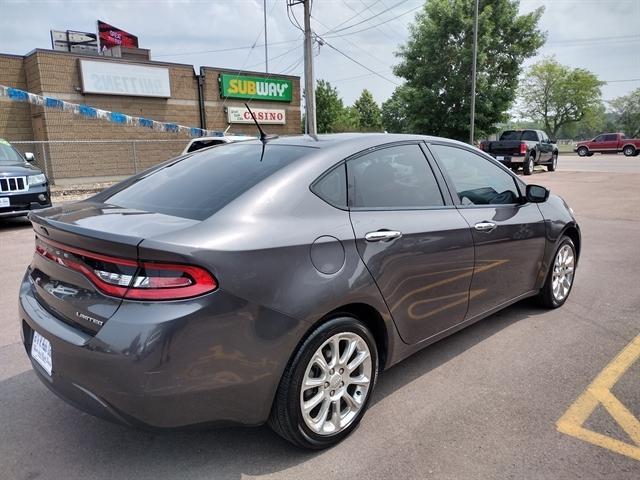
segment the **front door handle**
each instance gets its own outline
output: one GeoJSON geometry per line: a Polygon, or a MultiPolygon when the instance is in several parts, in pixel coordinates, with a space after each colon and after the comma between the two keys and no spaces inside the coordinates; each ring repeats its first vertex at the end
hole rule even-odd
{"type": "Polygon", "coordinates": [[[366,241],[371,242],[387,242],[401,237],[402,232],[398,231],[382,230],[378,230],[380,231],[369,232],[365,234],[366,241]]]}
{"type": "Polygon", "coordinates": [[[497,226],[495,223],[491,222],[480,222],[475,224],[475,228],[477,231],[488,232],[486,233],[493,231],[497,226]]]}

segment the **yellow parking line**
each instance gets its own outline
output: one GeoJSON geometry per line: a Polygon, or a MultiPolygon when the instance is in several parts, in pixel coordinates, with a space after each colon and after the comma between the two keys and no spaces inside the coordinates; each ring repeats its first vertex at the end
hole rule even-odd
{"type": "Polygon", "coordinates": [[[640,335],[638,335],[609,363],[556,423],[557,429],[561,432],[640,461],[640,421],[612,394],[611,389],[622,376],[640,356],[640,335]],[[602,405],[636,445],[633,445],[590,430],[583,427],[584,422],[589,418],[598,405],[602,405]]]}

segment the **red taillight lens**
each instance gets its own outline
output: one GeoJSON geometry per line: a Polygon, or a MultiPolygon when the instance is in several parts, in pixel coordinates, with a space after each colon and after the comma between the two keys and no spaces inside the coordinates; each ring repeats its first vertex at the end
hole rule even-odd
{"type": "Polygon", "coordinates": [[[108,295],[123,298],[139,300],[174,300],[195,297],[215,290],[218,286],[216,279],[205,269],[190,265],[157,263],[153,262],[140,262],[103,255],[59,244],[49,240],[45,241],[36,237],[36,253],[63,266],[81,273],[95,285],[97,289],[108,295]]]}
{"type": "Polygon", "coordinates": [[[527,151],[527,147],[526,143],[522,142],[520,145],[520,154],[525,155],[527,151]]]}

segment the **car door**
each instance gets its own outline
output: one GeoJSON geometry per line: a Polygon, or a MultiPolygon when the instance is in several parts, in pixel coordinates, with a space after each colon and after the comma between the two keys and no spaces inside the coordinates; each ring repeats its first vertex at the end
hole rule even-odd
{"type": "Polygon", "coordinates": [[[604,140],[602,148],[602,151],[607,152],[614,153],[612,152],[617,152],[618,148],[618,136],[615,134],[604,134],[604,140]]]}
{"type": "Polygon", "coordinates": [[[539,131],[538,130],[538,134],[540,138],[541,159],[542,162],[548,162],[552,159],[554,146],[553,145],[548,137],[545,132],[539,131]]]}
{"type": "Polygon", "coordinates": [[[593,152],[602,152],[606,150],[606,148],[605,135],[599,135],[593,140],[589,146],[590,151],[593,152]]]}
{"type": "Polygon", "coordinates": [[[468,318],[480,315],[533,290],[542,263],[545,246],[545,223],[537,204],[524,202],[516,178],[503,167],[465,147],[457,145],[435,143],[429,146],[435,154],[460,212],[471,227],[475,248],[475,266],[470,291],[468,318]]]}
{"type": "Polygon", "coordinates": [[[348,159],[347,166],[349,210],[359,254],[375,280],[388,306],[401,336],[406,343],[415,343],[433,336],[463,321],[467,310],[469,290],[474,264],[473,240],[468,225],[453,204],[449,195],[443,195],[444,181],[439,171],[433,169],[427,159],[427,151],[417,143],[405,143],[385,146],[348,159]]]}

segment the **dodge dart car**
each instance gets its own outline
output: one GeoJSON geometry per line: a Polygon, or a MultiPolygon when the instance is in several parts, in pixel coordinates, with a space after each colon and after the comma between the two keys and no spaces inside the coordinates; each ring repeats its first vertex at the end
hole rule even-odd
{"type": "Polygon", "coordinates": [[[19,290],[22,340],[38,376],[53,392],[87,412],[125,424],[159,428],[218,423],[269,424],[278,433],[298,446],[319,449],[338,443],[358,425],[371,401],[378,373],[424,347],[521,299],[536,296],[545,307],[561,307],[571,292],[580,249],[580,231],[570,207],[543,187],[524,184],[515,174],[479,150],[449,139],[410,135],[352,134],[260,140],[217,146],[173,159],[131,178],[87,200],[32,214],[36,251],[19,290]]]}

